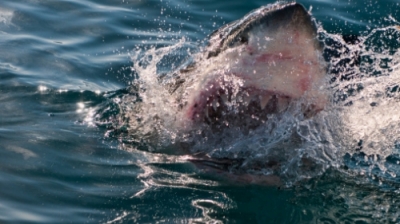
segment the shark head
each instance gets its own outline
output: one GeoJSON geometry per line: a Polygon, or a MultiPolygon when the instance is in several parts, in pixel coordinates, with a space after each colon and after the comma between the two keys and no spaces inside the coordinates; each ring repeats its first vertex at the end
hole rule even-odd
{"type": "Polygon", "coordinates": [[[269,115],[285,111],[293,101],[302,101],[304,116],[309,117],[323,109],[327,101],[327,97],[321,89],[325,82],[326,65],[322,57],[322,46],[317,37],[317,30],[316,25],[312,18],[302,5],[296,3],[268,5],[251,12],[241,19],[226,25],[217,30],[210,35],[208,45],[196,64],[180,71],[180,77],[187,79],[195,80],[185,87],[182,109],[185,121],[193,124],[200,123],[205,123],[218,130],[225,127],[234,126],[246,126],[252,128],[268,120],[269,115]]]}

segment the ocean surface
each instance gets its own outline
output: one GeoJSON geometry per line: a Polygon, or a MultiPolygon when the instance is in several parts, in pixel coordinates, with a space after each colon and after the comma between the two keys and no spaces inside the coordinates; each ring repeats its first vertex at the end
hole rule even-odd
{"type": "MultiPolygon", "coordinates": [[[[400,4],[398,0],[309,0],[297,1],[310,11],[318,24],[321,41],[325,43],[330,65],[327,84],[332,94],[332,105],[319,116],[321,124],[308,135],[314,151],[330,151],[331,155],[307,154],[320,162],[320,169],[310,171],[307,175],[293,174],[288,176],[284,185],[280,186],[231,182],[225,178],[210,175],[182,158],[173,147],[163,151],[152,150],[151,143],[129,132],[129,123],[121,121],[130,105],[128,88],[134,80],[150,77],[153,71],[135,63],[146,55],[155,57],[160,49],[175,62],[177,48],[187,46],[190,51],[197,52],[210,33],[219,27],[242,17],[251,10],[276,1],[262,0],[200,1],[190,0],[2,0],[0,6],[0,223],[400,223],[400,217],[400,93],[400,4]],[[358,36],[360,43],[355,44],[345,43],[339,38],[350,35],[358,36]],[[358,61],[356,68],[343,66],[342,62],[355,57],[358,61]]],[[[155,65],[153,60],[147,68],[155,65]]]]}

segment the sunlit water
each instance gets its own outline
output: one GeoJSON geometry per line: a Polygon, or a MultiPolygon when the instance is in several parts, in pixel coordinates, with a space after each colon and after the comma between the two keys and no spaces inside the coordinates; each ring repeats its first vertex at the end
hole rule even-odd
{"type": "Polygon", "coordinates": [[[0,221],[16,223],[58,223],[193,222],[326,223],[355,222],[366,223],[379,222],[396,223],[400,221],[398,210],[400,181],[399,108],[400,56],[399,3],[395,1],[301,1],[312,13],[319,25],[319,38],[326,45],[325,53],[330,64],[326,87],[331,97],[328,107],[312,119],[303,119],[287,114],[279,129],[274,129],[272,140],[263,138],[268,126],[249,136],[239,136],[229,132],[231,138],[223,142],[198,140],[195,150],[205,150],[213,156],[240,155],[251,162],[269,155],[269,149],[278,147],[273,140],[282,138],[288,129],[302,140],[300,145],[284,145],[287,162],[279,174],[285,183],[280,187],[237,182],[204,171],[190,163],[174,144],[183,138],[173,124],[174,108],[156,76],[196,57],[207,35],[224,24],[240,18],[249,11],[274,1],[240,1],[220,2],[103,0],[99,1],[50,1],[30,0],[12,1],[6,0],[0,3],[0,106],[0,221]],[[301,169],[299,157],[305,155],[315,161],[313,169],[301,169]],[[133,93],[131,83],[139,81],[147,88],[139,95],[133,93]],[[359,35],[359,43],[344,43],[342,35],[359,35]],[[145,113],[136,113],[138,102],[145,104],[145,113]],[[164,123],[151,119],[156,113],[164,123]]]}

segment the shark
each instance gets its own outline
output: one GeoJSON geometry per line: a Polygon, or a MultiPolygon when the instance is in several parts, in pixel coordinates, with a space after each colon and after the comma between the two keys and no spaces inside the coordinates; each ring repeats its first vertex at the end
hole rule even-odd
{"type": "MultiPolygon", "coordinates": [[[[200,52],[172,72],[158,76],[158,81],[174,100],[173,104],[177,109],[173,111],[174,118],[172,124],[165,125],[164,129],[170,129],[179,130],[178,135],[189,133],[200,133],[201,138],[220,136],[225,137],[224,133],[233,130],[248,135],[270,121],[272,117],[293,111],[297,112],[302,119],[308,119],[323,111],[328,102],[328,97],[325,90],[327,69],[327,64],[323,57],[324,46],[318,39],[317,27],[316,23],[310,14],[300,3],[276,3],[253,10],[242,18],[227,24],[211,33],[207,39],[207,43],[200,52]]],[[[247,168],[252,172],[243,171],[245,158],[227,155],[218,156],[210,154],[208,150],[196,149],[190,144],[180,144],[185,155],[191,155],[187,159],[199,167],[214,171],[239,182],[251,182],[271,184],[280,184],[279,169],[283,153],[278,148],[276,157],[270,157],[247,168]],[[268,174],[264,174],[262,170],[268,170],[268,174]]],[[[306,170],[315,165],[305,158],[300,159],[306,170]]],[[[150,120],[159,120],[159,116],[150,120]]],[[[144,113],[138,111],[134,114],[144,113]]]]}

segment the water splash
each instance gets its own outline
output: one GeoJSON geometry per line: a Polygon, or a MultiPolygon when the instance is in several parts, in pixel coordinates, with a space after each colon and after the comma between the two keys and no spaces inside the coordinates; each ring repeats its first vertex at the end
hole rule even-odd
{"type": "MultiPolygon", "coordinates": [[[[133,68],[136,78],[132,81],[133,85],[119,93],[110,94],[111,102],[106,109],[98,113],[98,122],[108,120],[109,134],[117,137],[125,144],[137,149],[166,154],[202,154],[214,159],[231,159],[229,171],[239,173],[246,172],[257,175],[278,175],[289,186],[300,181],[323,175],[327,169],[339,170],[350,175],[365,173],[370,176],[376,175],[375,168],[378,167],[380,176],[397,176],[397,172],[387,168],[386,159],[394,155],[398,155],[398,144],[400,117],[396,115],[399,100],[400,56],[398,51],[399,47],[400,32],[397,25],[373,30],[367,35],[356,37],[344,37],[327,33],[319,26],[319,38],[325,45],[325,56],[330,64],[328,75],[330,81],[326,88],[331,92],[331,103],[320,113],[310,119],[304,119],[300,113],[299,104],[292,105],[292,109],[279,115],[271,115],[267,123],[248,133],[241,132],[234,128],[225,130],[217,134],[207,131],[207,127],[190,132],[180,130],[176,123],[180,120],[179,107],[176,97],[166,90],[165,83],[176,78],[173,71],[184,68],[194,61],[199,60],[197,52],[201,52],[201,48],[183,39],[175,45],[159,48],[139,49],[132,54],[133,68]],[[279,162],[279,167],[264,165],[269,161],[279,162]],[[360,166],[358,159],[369,162],[367,167],[360,166]],[[360,153],[366,157],[360,158],[360,153]]],[[[191,77],[190,83],[197,82],[196,77],[191,77]]]]}
{"type": "Polygon", "coordinates": [[[399,65],[400,61],[399,46],[400,31],[396,25],[383,28],[375,29],[366,35],[358,37],[353,43],[348,43],[339,36],[323,33],[323,39],[326,43],[327,49],[333,55],[330,59],[331,63],[331,88],[333,92],[333,108],[339,121],[337,126],[332,131],[339,135],[337,148],[341,153],[340,160],[344,169],[339,169],[351,176],[361,176],[374,183],[376,179],[381,179],[376,183],[381,186],[382,182],[398,182],[395,178],[398,173],[390,161],[392,157],[399,157],[397,146],[399,139],[400,117],[397,113],[399,105],[399,98],[398,89],[400,74],[399,65]]]}

